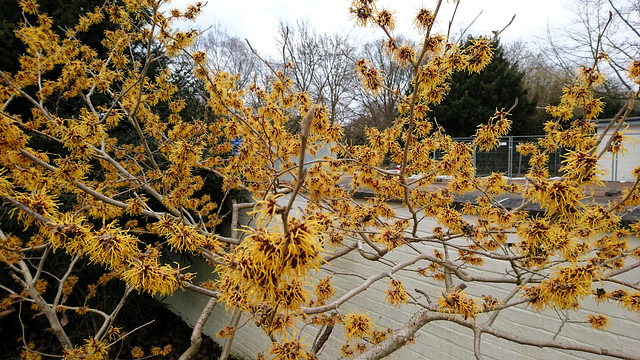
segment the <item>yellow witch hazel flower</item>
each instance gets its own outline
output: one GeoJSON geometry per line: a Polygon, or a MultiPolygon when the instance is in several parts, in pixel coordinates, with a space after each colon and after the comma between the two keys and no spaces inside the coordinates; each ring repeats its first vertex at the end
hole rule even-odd
{"type": "Polygon", "coordinates": [[[196,229],[183,223],[178,223],[173,229],[172,234],[168,236],[168,242],[171,247],[175,250],[182,251],[196,252],[199,246],[205,244],[206,240],[205,236],[197,232],[196,229]]]}
{"type": "Polygon", "coordinates": [[[6,195],[10,195],[12,193],[13,185],[4,175],[6,174],[6,169],[0,169],[0,196],[6,195]]]}
{"type": "MultiPolygon", "coordinates": [[[[21,203],[34,211],[34,212],[47,218],[55,214],[59,204],[55,201],[55,197],[48,194],[46,188],[41,188],[43,189],[35,190],[29,194],[19,194],[16,199],[21,203]]],[[[18,211],[18,221],[24,224],[26,229],[33,221],[33,217],[22,211],[18,211]]],[[[12,211],[13,212],[17,211],[15,207],[12,211]]]]}
{"type": "Polygon", "coordinates": [[[290,219],[289,232],[286,236],[286,243],[287,247],[283,250],[283,259],[286,264],[288,269],[292,269],[295,273],[300,274],[307,271],[312,268],[318,268],[321,264],[320,254],[322,251],[322,243],[319,237],[319,232],[317,231],[319,224],[314,220],[308,219],[302,221],[294,217],[290,219]]]}
{"type": "Polygon", "coordinates": [[[269,352],[270,354],[274,355],[274,360],[289,360],[310,359],[312,358],[301,343],[294,339],[292,340],[273,343],[269,352]]]}
{"type": "Polygon", "coordinates": [[[82,249],[85,243],[85,237],[89,236],[91,229],[89,225],[87,225],[85,217],[79,216],[74,216],[74,214],[66,213],[52,220],[49,227],[41,227],[40,230],[42,234],[52,243],[54,249],[64,248],[68,254],[75,254],[82,249]]]}
{"type": "Polygon", "coordinates": [[[277,298],[279,299],[280,303],[283,308],[294,312],[298,309],[304,304],[308,301],[308,292],[305,288],[303,282],[297,279],[294,279],[290,282],[282,283],[278,292],[277,298]]]}
{"type": "Polygon", "coordinates": [[[389,303],[395,307],[397,307],[402,304],[406,304],[409,298],[408,292],[405,289],[400,280],[392,279],[389,283],[387,290],[385,290],[386,295],[386,299],[389,303]]]}
{"type": "Polygon", "coordinates": [[[610,322],[608,317],[603,315],[589,315],[587,319],[587,320],[591,327],[592,327],[599,330],[605,330],[611,326],[610,322]]]}
{"type": "Polygon", "coordinates": [[[331,283],[331,277],[326,277],[317,283],[315,288],[315,292],[317,299],[317,303],[323,304],[335,294],[335,291],[331,283]]]}
{"type": "Polygon", "coordinates": [[[256,220],[257,227],[262,227],[270,223],[273,219],[277,212],[281,210],[281,208],[278,204],[276,200],[280,197],[285,196],[282,194],[274,195],[268,194],[264,200],[258,202],[254,207],[254,211],[247,214],[250,215],[257,215],[256,220]]]}
{"type": "Polygon", "coordinates": [[[86,339],[83,346],[77,346],[73,349],[65,352],[63,359],[68,360],[76,359],[99,360],[106,359],[108,355],[109,345],[102,341],[94,339],[86,339]]]}
{"type": "Polygon", "coordinates": [[[127,284],[140,292],[145,291],[153,295],[158,294],[162,296],[171,294],[181,286],[183,282],[191,280],[194,275],[190,273],[183,273],[181,267],[174,268],[169,265],[160,265],[159,260],[159,252],[149,247],[144,254],[140,254],[136,257],[129,260],[128,267],[122,274],[122,278],[127,284]]]}
{"type": "MultiPolygon", "coordinates": [[[[216,270],[223,274],[217,285],[222,293],[222,297],[231,299],[237,297],[252,301],[253,305],[258,305],[263,302],[280,303],[282,309],[291,312],[298,312],[301,306],[308,302],[310,296],[306,280],[310,278],[310,270],[318,268],[321,264],[322,243],[319,239],[318,230],[319,225],[316,220],[307,219],[303,221],[293,217],[288,224],[289,231],[285,236],[283,227],[274,225],[266,228],[252,228],[247,230],[248,235],[232,254],[226,255],[226,261],[229,266],[218,266],[216,270]]],[[[249,304],[232,302],[238,306],[245,306],[249,304]]]]}
{"type": "Polygon", "coordinates": [[[135,255],[138,251],[138,239],[118,227],[115,221],[104,226],[99,230],[93,233],[85,242],[85,250],[92,262],[98,263],[106,266],[111,269],[118,268],[129,258],[135,255]]]}
{"type": "Polygon", "coordinates": [[[342,320],[345,330],[344,336],[346,341],[356,340],[361,339],[371,334],[373,330],[373,322],[369,316],[358,311],[359,312],[353,312],[343,316],[342,320]]]}
{"type": "Polygon", "coordinates": [[[582,298],[592,294],[591,283],[601,281],[602,268],[596,265],[597,262],[589,262],[581,266],[573,266],[561,267],[556,270],[554,276],[549,279],[542,282],[540,287],[543,287],[543,294],[549,301],[557,304],[559,308],[573,306],[570,302],[578,301],[582,298]],[[565,284],[571,284],[568,288],[565,284]]]}
{"type": "Polygon", "coordinates": [[[479,311],[479,307],[477,301],[470,299],[462,289],[459,289],[454,292],[449,294],[443,294],[443,296],[438,299],[438,310],[444,313],[447,313],[452,316],[459,315],[465,320],[469,318],[474,319],[479,311]]]}
{"type": "Polygon", "coordinates": [[[9,264],[15,264],[24,258],[23,257],[22,248],[23,244],[20,238],[19,238],[10,234],[4,238],[6,239],[0,239],[0,258],[4,263],[9,264]]]}

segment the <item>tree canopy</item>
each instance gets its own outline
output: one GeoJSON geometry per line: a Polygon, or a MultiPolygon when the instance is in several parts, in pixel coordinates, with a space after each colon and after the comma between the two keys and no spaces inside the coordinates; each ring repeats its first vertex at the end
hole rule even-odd
{"type": "MultiPolygon", "coordinates": [[[[190,358],[198,349],[202,328],[216,303],[228,308],[232,321],[221,332],[226,358],[240,320],[257,326],[271,342],[258,357],[277,359],[317,359],[326,341],[336,342],[342,357],[379,360],[411,342],[421,328],[443,320],[474,336],[469,346],[479,360],[487,351],[485,334],[513,343],[631,359],[638,355],[610,344],[592,345],[555,336],[543,339],[524,336],[498,320],[511,308],[525,306],[532,320],[546,310],[560,311],[567,319],[558,330],[583,322],[600,332],[613,324],[608,302],[637,317],[640,312],[640,290],[635,282],[640,268],[640,248],[630,240],[640,232],[640,222],[627,226],[620,220],[629,208],[640,206],[640,166],[633,171],[636,183],[608,205],[586,202],[586,194],[602,180],[598,159],[625,151],[625,122],[640,91],[640,59],[632,60],[625,69],[635,89],[603,132],[595,133],[595,121],[605,105],[592,91],[606,80],[596,65],[605,58],[599,51],[590,65],[579,67],[557,104],[546,108],[549,118],[540,141],[520,144],[518,151],[529,160],[524,184],[515,183],[500,173],[478,178],[473,167],[473,153],[494,150],[517,120],[512,93],[503,94],[507,103],[486,104],[472,99],[478,96],[487,102],[502,101],[499,97],[483,97],[482,87],[514,89],[519,75],[508,62],[500,62],[487,81],[452,82],[456,74],[481,74],[500,58],[492,38],[477,37],[462,46],[435,29],[441,5],[419,9],[413,23],[423,39],[418,45],[394,38],[394,13],[372,0],[353,0],[349,11],[358,26],[381,28],[387,39],[378,55],[410,75],[403,87],[390,87],[375,58],[350,57],[362,93],[394,99],[394,122],[384,129],[368,127],[363,145],[346,144],[341,122],[331,120],[329,103],[315,102],[306,90],[293,85],[291,63],[265,63],[272,73],[252,80],[211,66],[204,51],[194,48],[200,31],[171,28],[173,22],[195,19],[204,4],[198,3],[183,9],[162,10],[163,0],[126,0],[80,11],[78,23],[61,31],[35,0],[19,1],[26,20],[17,27],[16,35],[25,45],[17,70],[0,70],[0,200],[22,229],[9,231],[0,223],[0,259],[3,264],[1,311],[24,303],[19,319],[45,318],[57,346],[43,349],[22,336],[23,357],[106,358],[109,349],[127,336],[115,321],[128,299],[140,293],[163,296],[184,290],[207,298],[183,358],[190,358]],[[479,86],[464,93],[470,104],[493,108],[475,128],[473,142],[455,142],[439,125],[430,114],[457,87],[479,86]],[[383,308],[403,307],[412,316],[398,329],[378,327],[371,315],[354,309],[356,296],[364,293],[383,308]],[[170,79],[183,70],[199,88],[202,113],[185,111],[190,97],[170,79]],[[381,268],[366,276],[364,266],[350,274],[332,271],[331,264],[348,255],[381,268]],[[191,270],[174,259],[202,258],[210,265],[210,275],[197,282],[191,270]],[[559,147],[567,149],[560,178],[548,176],[549,154],[559,147]],[[114,301],[106,302],[98,296],[99,290],[113,281],[123,285],[114,301]],[[221,205],[236,189],[248,193],[252,201],[234,200],[228,211],[221,205]],[[102,274],[95,283],[79,283],[84,265],[102,274]],[[91,319],[76,335],[65,326],[69,319],[91,319]],[[523,203],[507,209],[498,197],[517,193],[523,203]],[[80,35],[94,29],[102,31],[100,47],[80,35]],[[579,311],[589,298],[603,311],[586,315],[579,311]],[[426,280],[418,289],[406,286],[415,273],[426,280]],[[475,201],[455,206],[455,196],[473,194],[475,201]],[[215,176],[222,184],[214,195],[205,182],[215,176]],[[242,209],[249,210],[250,227],[237,222],[242,209]],[[355,198],[358,189],[366,189],[373,195],[365,200],[355,198]],[[400,164],[398,170],[386,170],[385,158],[400,164]],[[385,291],[373,292],[372,283],[388,283],[385,291]],[[231,223],[228,235],[218,231],[223,220],[231,223]],[[187,59],[184,67],[174,67],[169,59],[187,59]],[[389,204],[393,200],[403,208],[402,215],[389,204]],[[410,255],[401,259],[393,257],[403,249],[410,255]],[[16,100],[28,105],[15,112],[16,100]],[[304,327],[315,336],[300,336],[304,327]],[[101,28],[103,21],[117,26],[101,28]]],[[[171,349],[150,349],[152,355],[166,355],[171,349]]]]}
{"type": "MultiPolygon", "coordinates": [[[[476,73],[457,72],[453,74],[448,82],[450,87],[449,93],[440,104],[434,107],[432,115],[443,128],[454,137],[467,137],[475,134],[477,126],[483,123],[495,113],[496,109],[509,109],[518,102],[511,112],[513,123],[510,135],[529,135],[542,133],[542,122],[536,123],[536,100],[530,100],[526,90],[523,85],[524,72],[519,69],[517,63],[510,62],[505,56],[505,50],[497,38],[491,45],[494,51],[491,63],[487,65],[482,72],[476,73]]],[[[472,44],[474,38],[470,37],[462,47],[466,47],[472,44]]]]}

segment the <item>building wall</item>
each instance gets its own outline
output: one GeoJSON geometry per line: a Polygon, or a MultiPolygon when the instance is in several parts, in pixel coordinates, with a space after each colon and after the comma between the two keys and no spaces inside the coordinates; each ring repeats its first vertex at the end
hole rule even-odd
{"type": "MultiPolygon", "coordinates": [[[[614,304],[600,305],[599,312],[591,301],[584,301],[583,310],[571,315],[573,320],[584,321],[587,315],[601,312],[611,315],[611,328],[606,331],[594,330],[584,323],[568,323],[562,326],[562,316],[554,311],[547,311],[533,316],[531,309],[518,306],[503,310],[495,323],[494,327],[522,337],[551,340],[561,327],[557,340],[582,343],[640,354],[640,316],[621,309],[614,304]]],[[[416,335],[415,344],[407,346],[392,354],[389,359],[415,360],[422,359],[473,359],[473,332],[452,322],[440,321],[425,325],[416,335]]],[[[379,327],[396,329],[402,326],[419,308],[415,306],[390,307],[384,300],[388,279],[383,279],[339,308],[341,314],[357,309],[368,313],[379,327]]],[[[575,352],[544,349],[507,342],[484,334],[482,348],[483,359],[609,359],[605,356],[591,356],[575,352]]],[[[255,359],[257,353],[269,349],[269,339],[263,335],[250,318],[243,316],[233,342],[232,353],[242,359],[255,359]]],[[[364,277],[387,271],[389,267],[379,262],[372,262],[362,259],[356,251],[331,263],[330,270],[340,273],[358,273],[364,277]]],[[[187,292],[178,292],[164,301],[193,326],[207,300],[204,296],[187,292]]],[[[406,289],[414,294],[413,289],[422,289],[434,300],[439,297],[443,285],[429,278],[402,273],[403,283],[406,289]]],[[[230,323],[232,313],[221,305],[217,305],[203,331],[214,338],[216,333],[230,323]]],[[[343,336],[341,327],[337,326],[320,354],[319,359],[338,359],[343,336]]],[[[508,288],[503,285],[470,283],[465,291],[475,298],[486,294],[506,296],[508,288]]],[[[337,298],[362,281],[357,277],[335,276],[334,281],[337,298]]],[[[398,249],[387,256],[390,261],[400,261],[416,254],[413,249],[398,249]]],[[[198,272],[200,280],[205,280],[212,270],[203,263],[196,263],[191,269],[198,272]]],[[[483,271],[498,273],[505,273],[504,264],[487,263],[483,271]]],[[[302,336],[310,344],[315,337],[317,329],[306,326],[302,336]]],[[[425,221],[423,228],[430,229],[436,225],[432,222],[425,221]]],[[[395,210],[400,215],[408,215],[398,204],[395,210]]],[[[318,279],[328,275],[326,271],[320,270],[318,279]]],[[[634,283],[638,278],[638,270],[631,275],[634,283]]],[[[476,321],[485,321],[488,317],[481,315],[476,321]]],[[[632,239],[632,246],[640,245],[637,239],[632,239]]],[[[430,251],[429,246],[423,246],[419,250],[430,251]]],[[[221,345],[223,340],[216,339],[221,345]]]]}
{"type": "MultiPolygon", "coordinates": [[[[633,169],[640,166],[640,121],[635,121],[630,124],[625,134],[630,139],[623,144],[627,151],[622,154],[618,154],[606,153],[598,162],[599,168],[605,172],[601,179],[608,181],[629,182],[635,182],[636,178],[632,174],[633,169]]],[[[598,126],[598,134],[604,129],[604,126],[598,126]]]]}

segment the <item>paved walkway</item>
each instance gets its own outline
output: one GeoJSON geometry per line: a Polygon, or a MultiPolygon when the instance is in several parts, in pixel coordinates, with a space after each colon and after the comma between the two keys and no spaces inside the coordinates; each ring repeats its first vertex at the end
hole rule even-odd
{"type": "MultiPolygon", "coordinates": [[[[600,186],[595,186],[587,190],[587,197],[581,201],[586,204],[594,202],[598,204],[605,205],[622,199],[622,190],[633,187],[633,183],[627,182],[620,182],[614,183],[606,181],[600,186]]],[[[505,208],[509,209],[517,207],[521,205],[523,201],[521,195],[505,193],[495,197],[505,208]]],[[[622,216],[622,220],[623,226],[628,226],[632,223],[636,222],[640,217],[640,206],[633,208],[627,208],[627,213],[622,216]]],[[[476,203],[476,199],[482,194],[478,191],[456,196],[454,204],[461,204],[467,202],[476,203]]],[[[429,190],[437,190],[447,186],[449,180],[443,179],[442,181],[433,183],[426,188],[429,190]]],[[[374,194],[370,189],[362,188],[356,191],[355,196],[362,198],[370,197],[374,194]]],[[[351,176],[346,176],[341,179],[340,185],[346,188],[351,187],[351,176]]],[[[527,210],[535,212],[541,212],[542,210],[536,202],[526,207],[527,210]]],[[[524,184],[526,180],[517,179],[512,181],[524,184]]]]}

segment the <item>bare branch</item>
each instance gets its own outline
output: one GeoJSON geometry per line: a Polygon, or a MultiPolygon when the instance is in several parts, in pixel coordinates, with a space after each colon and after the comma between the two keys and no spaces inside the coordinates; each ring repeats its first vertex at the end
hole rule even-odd
{"type": "Polygon", "coordinates": [[[192,359],[199,350],[200,346],[202,342],[202,331],[205,324],[218,301],[216,298],[210,298],[207,303],[203,309],[192,331],[191,337],[190,339],[191,343],[188,349],[183,352],[179,359],[180,360],[187,360],[192,359]]]}

